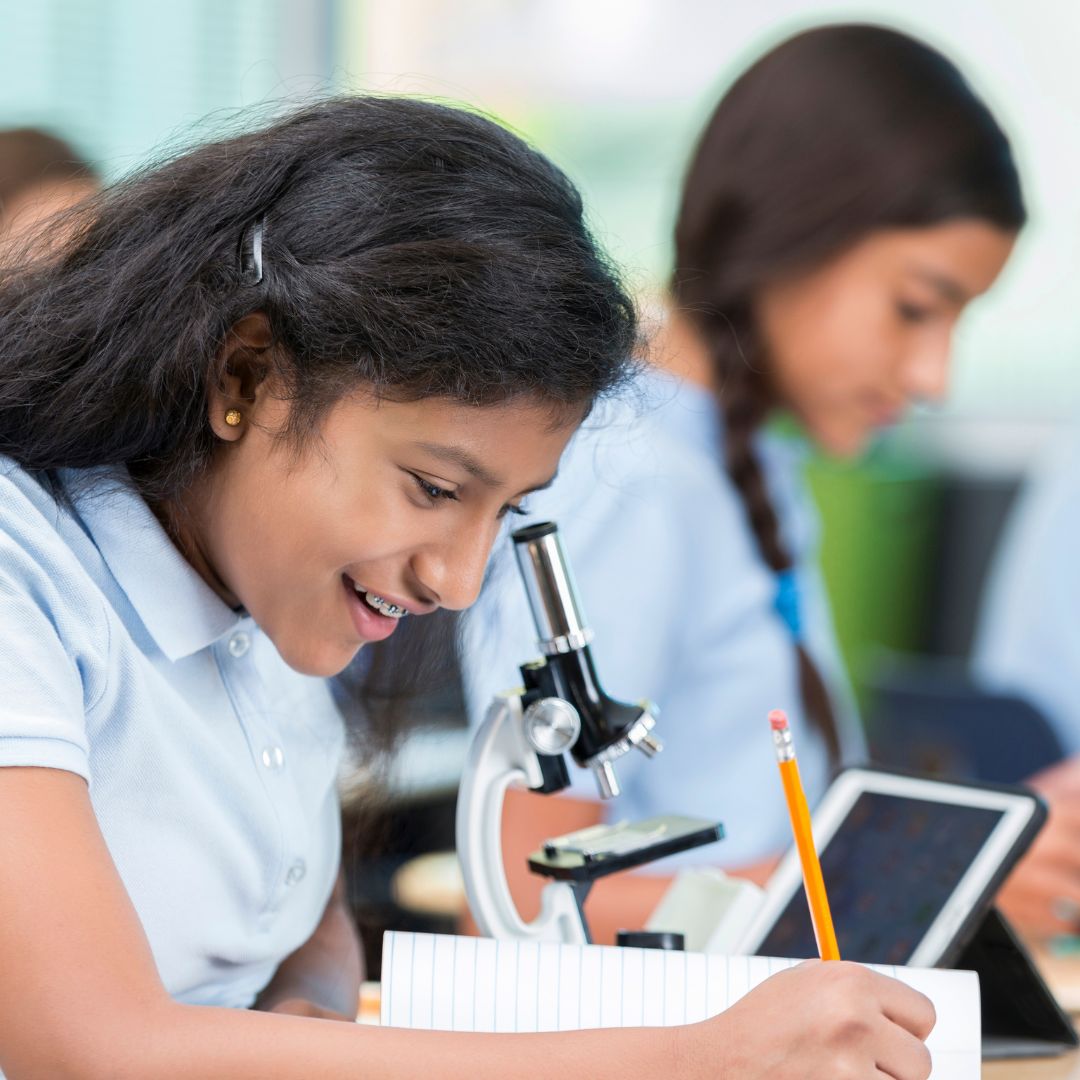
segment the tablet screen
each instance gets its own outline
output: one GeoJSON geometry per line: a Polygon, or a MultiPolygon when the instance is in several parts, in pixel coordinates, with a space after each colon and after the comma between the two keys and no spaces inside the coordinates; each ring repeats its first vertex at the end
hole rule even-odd
{"type": "MultiPolygon", "coordinates": [[[[869,791],[861,793],[821,853],[821,866],[842,958],[869,963],[900,964],[906,963],[1003,817],[1003,809],[953,804],[869,791]]],[[[759,955],[806,958],[818,955],[804,892],[800,886],[755,951],[759,955]]]]}

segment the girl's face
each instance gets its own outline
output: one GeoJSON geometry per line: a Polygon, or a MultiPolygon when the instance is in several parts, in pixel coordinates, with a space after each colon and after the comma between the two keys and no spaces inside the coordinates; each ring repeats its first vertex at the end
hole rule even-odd
{"type": "Polygon", "coordinates": [[[779,399],[801,419],[811,436],[829,453],[846,456],[858,454],[876,430],[896,423],[912,401],[939,401],[947,390],[952,337],[959,316],[969,301],[985,292],[996,279],[1014,246],[1015,234],[977,219],[964,219],[924,228],[898,229],[873,233],[838,257],[808,273],[763,288],[755,311],[769,358],[769,373],[779,399]]]}
{"type": "Polygon", "coordinates": [[[364,644],[390,636],[399,622],[389,604],[416,617],[439,608],[462,609],[476,600],[491,549],[506,516],[519,507],[527,494],[550,485],[575,422],[553,427],[551,410],[535,402],[475,408],[442,398],[395,404],[360,392],[339,402],[327,414],[316,439],[300,453],[273,435],[284,427],[289,408],[267,379],[246,404],[212,394],[210,420],[223,445],[216,466],[184,502],[192,525],[179,538],[188,558],[228,603],[246,608],[291,667],[306,674],[328,676],[341,671],[364,644]],[[231,407],[241,408],[241,423],[233,428],[223,421],[231,407]],[[381,598],[384,615],[372,607],[371,597],[381,598]]]}

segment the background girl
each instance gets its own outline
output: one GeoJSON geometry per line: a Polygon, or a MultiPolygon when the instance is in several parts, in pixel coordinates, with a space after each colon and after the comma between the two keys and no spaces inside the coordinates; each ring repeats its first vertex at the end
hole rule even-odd
{"type": "MultiPolygon", "coordinates": [[[[832,633],[828,605],[815,564],[817,528],[800,470],[802,447],[765,426],[778,413],[792,413],[807,436],[827,453],[854,457],[913,402],[939,400],[946,390],[952,334],[963,308],[996,280],[1026,216],[1009,144],[989,112],[948,59],[896,30],[840,24],[805,32],[772,49],[735,80],[704,129],[687,172],[676,224],[670,313],[650,354],[656,365],[641,385],[647,408],[618,411],[578,438],[550,498],[532,509],[558,520],[594,630],[598,670],[613,695],[658,702],[663,756],[620,763],[623,792],[610,811],[620,819],[680,811],[725,823],[724,843],[686,854],[682,861],[713,861],[762,879],[791,838],[764,720],[771,707],[790,710],[811,805],[840,761],[860,758],[863,746],[832,633]]],[[[466,665],[474,717],[535,650],[521,586],[508,571],[471,616],[466,665]]],[[[519,796],[507,809],[508,860],[524,910],[531,910],[538,881],[524,872],[524,856],[540,839],[596,822],[603,811],[595,801],[519,796]]],[[[620,925],[639,925],[669,884],[663,876],[620,876],[600,882],[589,897],[590,920],[602,939],[620,925]]],[[[594,797],[591,780],[577,794],[594,797]]]]}

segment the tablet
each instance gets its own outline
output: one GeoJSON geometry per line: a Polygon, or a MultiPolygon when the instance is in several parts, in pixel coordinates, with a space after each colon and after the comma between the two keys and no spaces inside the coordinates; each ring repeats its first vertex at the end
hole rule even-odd
{"type": "MultiPolygon", "coordinates": [[[[861,962],[931,967],[948,960],[982,916],[990,898],[1043,823],[1047,811],[1037,796],[1021,788],[940,781],[857,767],[840,773],[813,814],[813,830],[842,958],[861,962]]],[[[817,956],[797,852],[790,849],[767,885],[762,908],[742,939],[740,952],[796,958],[817,956]]]]}

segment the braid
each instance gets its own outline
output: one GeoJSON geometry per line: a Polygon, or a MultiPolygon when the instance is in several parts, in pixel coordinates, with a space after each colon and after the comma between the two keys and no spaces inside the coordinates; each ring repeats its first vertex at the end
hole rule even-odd
{"type": "MultiPolygon", "coordinates": [[[[741,500],[761,557],[769,568],[777,575],[793,569],[793,560],[781,541],[779,521],[771,500],[753,439],[769,409],[769,395],[764,379],[755,367],[731,355],[735,348],[732,328],[724,325],[722,333],[710,333],[707,337],[713,372],[724,372],[723,384],[717,392],[723,419],[724,456],[727,473],[741,500]]],[[[802,642],[796,640],[800,693],[806,714],[824,738],[831,763],[836,764],[840,758],[839,734],[829,695],[821,675],[802,642]]]]}
{"type": "MultiPolygon", "coordinates": [[[[677,310],[693,324],[708,351],[715,391],[724,416],[724,459],[764,562],[778,575],[778,610],[788,606],[792,559],[786,551],[753,446],[754,434],[776,401],[757,306],[765,287],[811,273],[879,230],[919,228],[970,217],[1014,232],[1027,217],[1008,138],[953,64],[929,46],[894,30],[869,25],[837,24],[802,32],[769,50],[734,81],[717,105],[699,139],[687,168],[675,228],[675,256],[671,284],[677,310]]],[[[840,741],[824,683],[799,641],[798,625],[792,620],[806,715],[820,728],[835,761],[840,741]]]]}
{"type": "Polygon", "coordinates": [[[766,409],[760,393],[756,393],[751,372],[743,371],[727,379],[720,396],[721,409],[723,414],[724,455],[727,472],[741,499],[762,558],[774,572],[779,573],[790,568],[791,562],[781,543],[778,519],[767,490],[763,473],[754,446],[753,438],[763,420],[766,409]]]}

